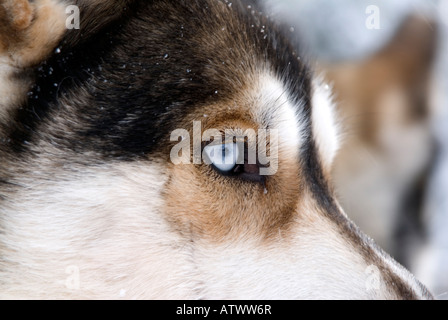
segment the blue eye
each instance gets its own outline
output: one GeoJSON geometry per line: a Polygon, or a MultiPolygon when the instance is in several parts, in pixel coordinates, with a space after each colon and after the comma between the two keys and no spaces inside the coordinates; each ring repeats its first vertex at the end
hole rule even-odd
{"type": "Polygon", "coordinates": [[[212,145],[207,146],[203,149],[208,158],[210,164],[211,164],[217,169],[222,172],[227,173],[231,172],[237,166],[237,162],[239,154],[238,148],[235,143],[228,143],[230,144],[212,145]]]}

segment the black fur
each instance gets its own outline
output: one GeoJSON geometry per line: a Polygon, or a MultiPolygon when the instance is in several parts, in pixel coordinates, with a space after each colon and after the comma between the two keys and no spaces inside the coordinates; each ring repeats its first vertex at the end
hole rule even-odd
{"type": "Polygon", "coordinates": [[[10,145],[14,152],[24,152],[41,137],[36,136],[36,128],[45,122],[51,126],[52,117],[64,107],[60,99],[71,102],[76,111],[73,119],[84,123],[84,129],[71,128],[62,136],[51,137],[59,146],[78,152],[94,150],[109,159],[119,158],[131,160],[148,154],[163,147],[169,140],[169,133],[175,129],[185,114],[221,99],[229,99],[239,88],[237,84],[244,81],[243,77],[255,63],[269,61],[274,71],[284,79],[293,79],[289,84],[293,98],[307,101],[305,113],[309,115],[310,75],[306,66],[301,62],[282,29],[257,12],[256,3],[248,1],[237,3],[227,9],[232,15],[231,21],[216,16],[216,4],[210,5],[210,1],[203,0],[189,1],[135,1],[129,3],[125,14],[114,20],[94,35],[82,36],[83,29],[70,31],[53,56],[38,69],[36,85],[30,93],[27,104],[19,108],[9,129],[10,145]],[[216,37],[224,37],[226,41],[217,40],[215,44],[205,43],[202,38],[206,35],[216,37]],[[75,32],[81,32],[76,43],[72,43],[75,32]],[[81,96],[82,104],[75,100],[81,96]],[[242,51],[249,54],[241,55],[242,51]]]}

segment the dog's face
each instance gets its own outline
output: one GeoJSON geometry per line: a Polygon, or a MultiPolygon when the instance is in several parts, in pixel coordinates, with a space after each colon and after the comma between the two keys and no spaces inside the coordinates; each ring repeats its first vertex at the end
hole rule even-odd
{"type": "MultiPolygon", "coordinates": [[[[36,77],[18,70],[24,59],[8,60],[7,65],[13,71],[3,76],[4,83],[11,87],[18,83],[34,83],[24,98],[18,89],[14,96],[2,98],[0,190],[0,253],[1,293],[7,297],[170,298],[210,299],[365,298],[429,298],[423,286],[358,231],[338,206],[328,182],[331,165],[338,146],[329,89],[317,79],[279,27],[259,13],[255,3],[210,0],[174,1],[154,1],[80,2],[81,30],[61,31],[62,42],[35,71],[36,77]],[[235,146],[242,135],[245,151],[242,163],[218,163],[210,150],[235,146]],[[182,164],[172,158],[179,145],[187,146],[198,135],[202,137],[212,129],[216,139],[201,139],[181,154],[182,164]],[[251,148],[266,151],[267,163],[257,158],[252,164],[246,156],[251,148]],[[248,146],[246,132],[255,132],[255,144],[248,146]],[[207,161],[196,161],[194,150],[207,157],[207,161]],[[225,141],[227,131],[237,138],[225,141]],[[265,129],[269,136],[260,139],[265,129]]],[[[55,1],[35,1],[35,12],[46,6],[57,10],[65,8],[55,1]]]]}

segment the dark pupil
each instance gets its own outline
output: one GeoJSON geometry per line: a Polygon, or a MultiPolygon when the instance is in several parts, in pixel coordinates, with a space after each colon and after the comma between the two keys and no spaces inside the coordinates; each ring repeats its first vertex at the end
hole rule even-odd
{"type": "Polygon", "coordinates": [[[225,163],[225,159],[227,155],[228,151],[227,147],[224,144],[222,147],[222,161],[223,165],[225,163]]]}
{"type": "Polygon", "coordinates": [[[228,146],[224,145],[222,147],[222,164],[227,164],[226,161],[226,157],[228,157],[231,152],[230,148],[228,146]]]}

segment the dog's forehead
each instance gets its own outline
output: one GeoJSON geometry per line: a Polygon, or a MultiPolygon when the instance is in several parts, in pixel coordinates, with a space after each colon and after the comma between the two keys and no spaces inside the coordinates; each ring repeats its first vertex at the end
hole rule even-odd
{"type": "Polygon", "coordinates": [[[296,100],[309,99],[310,73],[287,36],[287,32],[250,5],[245,5],[239,2],[232,5],[226,1],[183,1],[175,2],[157,1],[152,5],[146,6],[141,14],[141,19],[134,19],[130,21],[128,30],[119,33],[118,41],[129,44],[128,52],[120,52],[114,57],[118,60],[123,59],[131,61],[129,54],[132,49],[132,60],[148,67],[147,73],[136,73],[149,88],[152,96],[165,95],[167,91],[178,93],[168,100],[177,101],[188,100],[195,104],[231,98],[235,93],[248,88],[266,69],[282,80],[296,100]]]}
{"type": "MultiPolygon", "coordinates": [[[[150,153],[166,141],[166,136],[180,125],[191,114],[205,106],[234,99],[242,95],[269,73],[286,92],[293,106],[301,106],[299,112],[306,117],[310,116],[311,77],[309,70],[281,28],[259,11],[254,3],[244,1],[233,4],[222,1],[198,0],[194,1],[161,1],[139,2],[117,21],[93,34],[86,32],[86,36],[73,43],[77,30],[70,30],[55,53],[40,69],[37,81],[25,111],[19,111],[20,121],[31,129],[44,119],[54,117],[54,105],[68,105],[72,111],[66,117],[80,116],[85,124],[83,128],[70,129],[73,134],[62,142],[70,148],[74,146],[84,149],[90,146],[109,155],[129,158],[150,153]],[[36,111],[40,117],[33,117],[36,111]]],[[[21,140],[29,140],[31,131],[17,134],[21,140]]]]}

